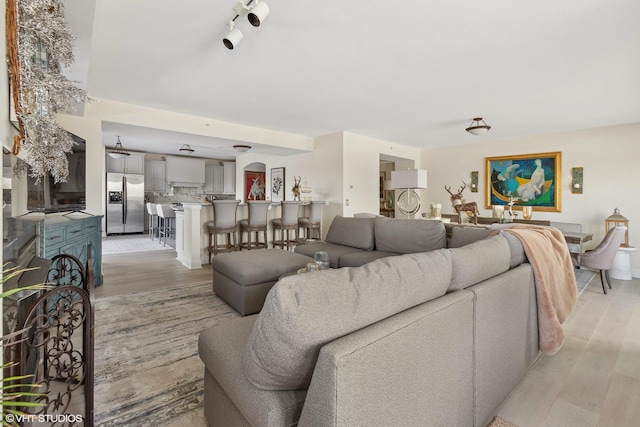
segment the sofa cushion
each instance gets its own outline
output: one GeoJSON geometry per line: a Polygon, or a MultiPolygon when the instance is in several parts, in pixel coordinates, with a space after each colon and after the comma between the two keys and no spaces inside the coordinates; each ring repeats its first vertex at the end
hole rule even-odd
{"type": "Polygon", "coordinates": [[[375,234],[375,249],[381,251],[399,253],[405,254],[410,253],[425,252],[446,247],[446,232],[442,221],[406,219],[395,219],[383,217],[375,218],[374,236],[375,234]]]}
{"type": "MultiPolygon", "coordinates": [[[[305,245],[301,245],[295,247],[294,251],[299,254],[314,258],[315,251],[323,251],[329,253],[330,268],[340,268],[340,258],[347,254],[367,253],[372,251],[326,242],[318,243],[305,245]]],[[[310,260],[307,262],[311,262],[314,260],[310,260]]]]}
{"type": "Polygon", "coordinates": [[[364,251],[356,253],[350,253],[340,256],[339,261],[339,267],[358,267],[381,258],[392,256],[402,255],[397,253],[374,250],[375,251],[364,251]]]}
{"type": "Polygon", "coordinates": [[[514,268],[528,261],[523,245],[519,238],[515,235],[511,233],[506,233],[500,230],[499,234],[504,237],[505,237],[509,245],[511,257],[510,258],[510,269],[514,268]]]}
{"type": "Polygon", "coordinates": [[[446,250],[389,257],[377,260],[360,267],[328,270],[285,277],[272,288],[258,317],[247,343],[243,357],[243,366],[248,379],[258,388],[276,390],[303,389],[308,387],[320,348],[328,342],[414,306],[441,296],[446,292],[452,275],[451,253],[446,250]]]}
{"type": "Polygon", "coordinates": [[[326,242],[367,250],[374,250],[374,222],[375,218],[348,218],[340,216],[336,216],[333,220],[326,236],[326,242]]]}
{"type": "Polygon", "coordinates": [[[488,227],[462,226],[453,226],[451,232],[451,238],[449,244],[449,248],[458,248],[485,238],[495,231],[488,227]]]}
{"type": "Polygon", "coordinates": [[[450,285],[448,291],[462,289],[509,270],[511,254],[506,238],[497,235],[490,238],[477,241],[468,245],[458,248],[448,249],[451,253],[453,269],[452,280],[450,285]]]}
{"type": "Polygon", "coordinates": [[[236,282],[241,286],[250,286],[254,284],[270,281],[275,281],[282,275],[293,272],[300,268],[305,267],[310,260],[305,256],[288,251],[284,251],[280,249],[271,248],[246,251],[242,251],[218,254],[212,260],[212,266],[213,270],[223,274],[236,282]]]}

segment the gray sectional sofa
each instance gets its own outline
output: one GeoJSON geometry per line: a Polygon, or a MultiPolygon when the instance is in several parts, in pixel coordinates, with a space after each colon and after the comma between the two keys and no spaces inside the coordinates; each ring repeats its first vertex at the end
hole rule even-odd
{"type": "Polygon", "coordinates": [[[292,273],[312,262],[315,251],[325,251],[329,253],[331,267],[359,266],[380,258],[408,253],[424,252],[442,248],[446,243],[444,227],[440,221],[421,221],[402,219],[376,218],[348,218],[337,216],[332,223],[325,242],[295,247],[296,253],[275,249],[266,249],[220,254],[213,258],[213,291],[243,316],[259,312],[270,289],[283,275],[292,273]]]}
{"type": "MultiPolygon", "coordinates": [[[[393,254],[362,265],[289,276],[280,279],[269,291],[261,313],[218,324],[200,334],[199,354],[204,363],[205,415],[211,426],[422,426],[485,426],[501,403],[524,375],[538,355],[538,330],[534,276],[519,240],[508,233],[503,233],[460,247],[399,255],[376,236],[374,245],[358,247],[353,255],[378,250],[393,254]]],[[[346,252],[333,252],[332,263],[339,266],[353,262],[346,252]]],[[[417,223],[435,223],[431,221],[413,221],[417,223]]]]}

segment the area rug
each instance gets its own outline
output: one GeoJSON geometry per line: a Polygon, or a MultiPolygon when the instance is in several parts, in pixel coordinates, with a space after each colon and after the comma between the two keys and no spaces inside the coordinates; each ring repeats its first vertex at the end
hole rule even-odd
{"type": "Polygon", "coordinates": [[[160,244],[158,239],[151,240],[146,234],[138,234],[136,235],[126,235],[108,236],[102,239],[102,254],[107,255],[129,253],[165,250],[176,250],[168,245],[160,244]]]}
{"type": "Polygon", "coordinates": [[[581,269],[577,269],[573,268],[576,276],[576,281],[578,292],[578,297],[588,285],[592,279],[596,276],[596,272],[589,270],[581,269]]]}
{"type": "Polygon", "coordinates": [[[95,426],[206,426],[203,410],[203,373],[204,367],[197,354],[197,342],[199,333],[224,319],[239,318],[239,314],[211,292],[213,284],[209,281],[131,294],[97,299],[95,308],[95,426]]]}

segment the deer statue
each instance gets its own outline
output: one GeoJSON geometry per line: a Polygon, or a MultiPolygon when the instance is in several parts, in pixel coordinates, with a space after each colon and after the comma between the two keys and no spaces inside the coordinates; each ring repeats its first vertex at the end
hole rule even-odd
{"type": "Polygon", "coordinates": [[[445,185],[445,190],[451,195],[450,199],[452,203],[453,209],[457,212],[458,216],[458,223],[462,223],[461,212],[472,212],[474,218],[473,223],[477,224],[479,212],[476,202],[463,203],[462,198],[462,191],[466,188],[466,184],[463,180],[463,185],[456,194],[452,193],[449,188],[445,185]]]}
{"type": "Polygon", "coordinates": [[[294,201],[300,201],[300,187],[301,177],[295,177],[294,175],[294,185],[292,189],[294,196],[294,201]]]}

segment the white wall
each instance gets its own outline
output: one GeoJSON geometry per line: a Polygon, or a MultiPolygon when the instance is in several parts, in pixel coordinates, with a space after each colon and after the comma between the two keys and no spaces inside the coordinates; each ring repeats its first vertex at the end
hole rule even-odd
{"type": "Polygon", "coordinates": [[[344,204],[344,216],[351,216],[355,213],[361,212],[378,213],[380,208],[379,199],[379,174],[380,170],[379,163],[381,155],[406,159],[413,166],[420,167],[420,150],[395,143],[349,133],[344,133],[343,168],[344,204]],[[345,206],[348,198],[350,206],[345,206]]]}
{"type": "MultiPolygon", "coordinates": [[[[471,193],[468,187],[463,193],[466,200],[477,202],[482,216],[491,216],[490,210],[485,208],[486,175],[484,158],[501,156],[560,151],[562,155],[561,213],[534,211],[533,219],[581,223],[584,231],[595,234],[593,240],[587,244],[588,249],[594,246],[604,237],[604,220],[617,206],[629,221],[629,238],[631,246],[640,246],[640,199],[635,191],[640,180],[640,164],[637,160],[640,156],[640,123],[634,124],[505,140],[469,144],[450,147],[422,150],[422,165],[428,169],[428,187],[423,205],[441,202],[443,213],[454,213],[444,185],[451,186],[455,191],[463,180],[469,185],[471,171],[479,170],[479,192],[471,193]],[[584,167],[584,193],[580,194],[571,194],[571,167],[584,167]]],[[[640,252],[632,255],[633,277],[640,277],[640,252]]]]}

